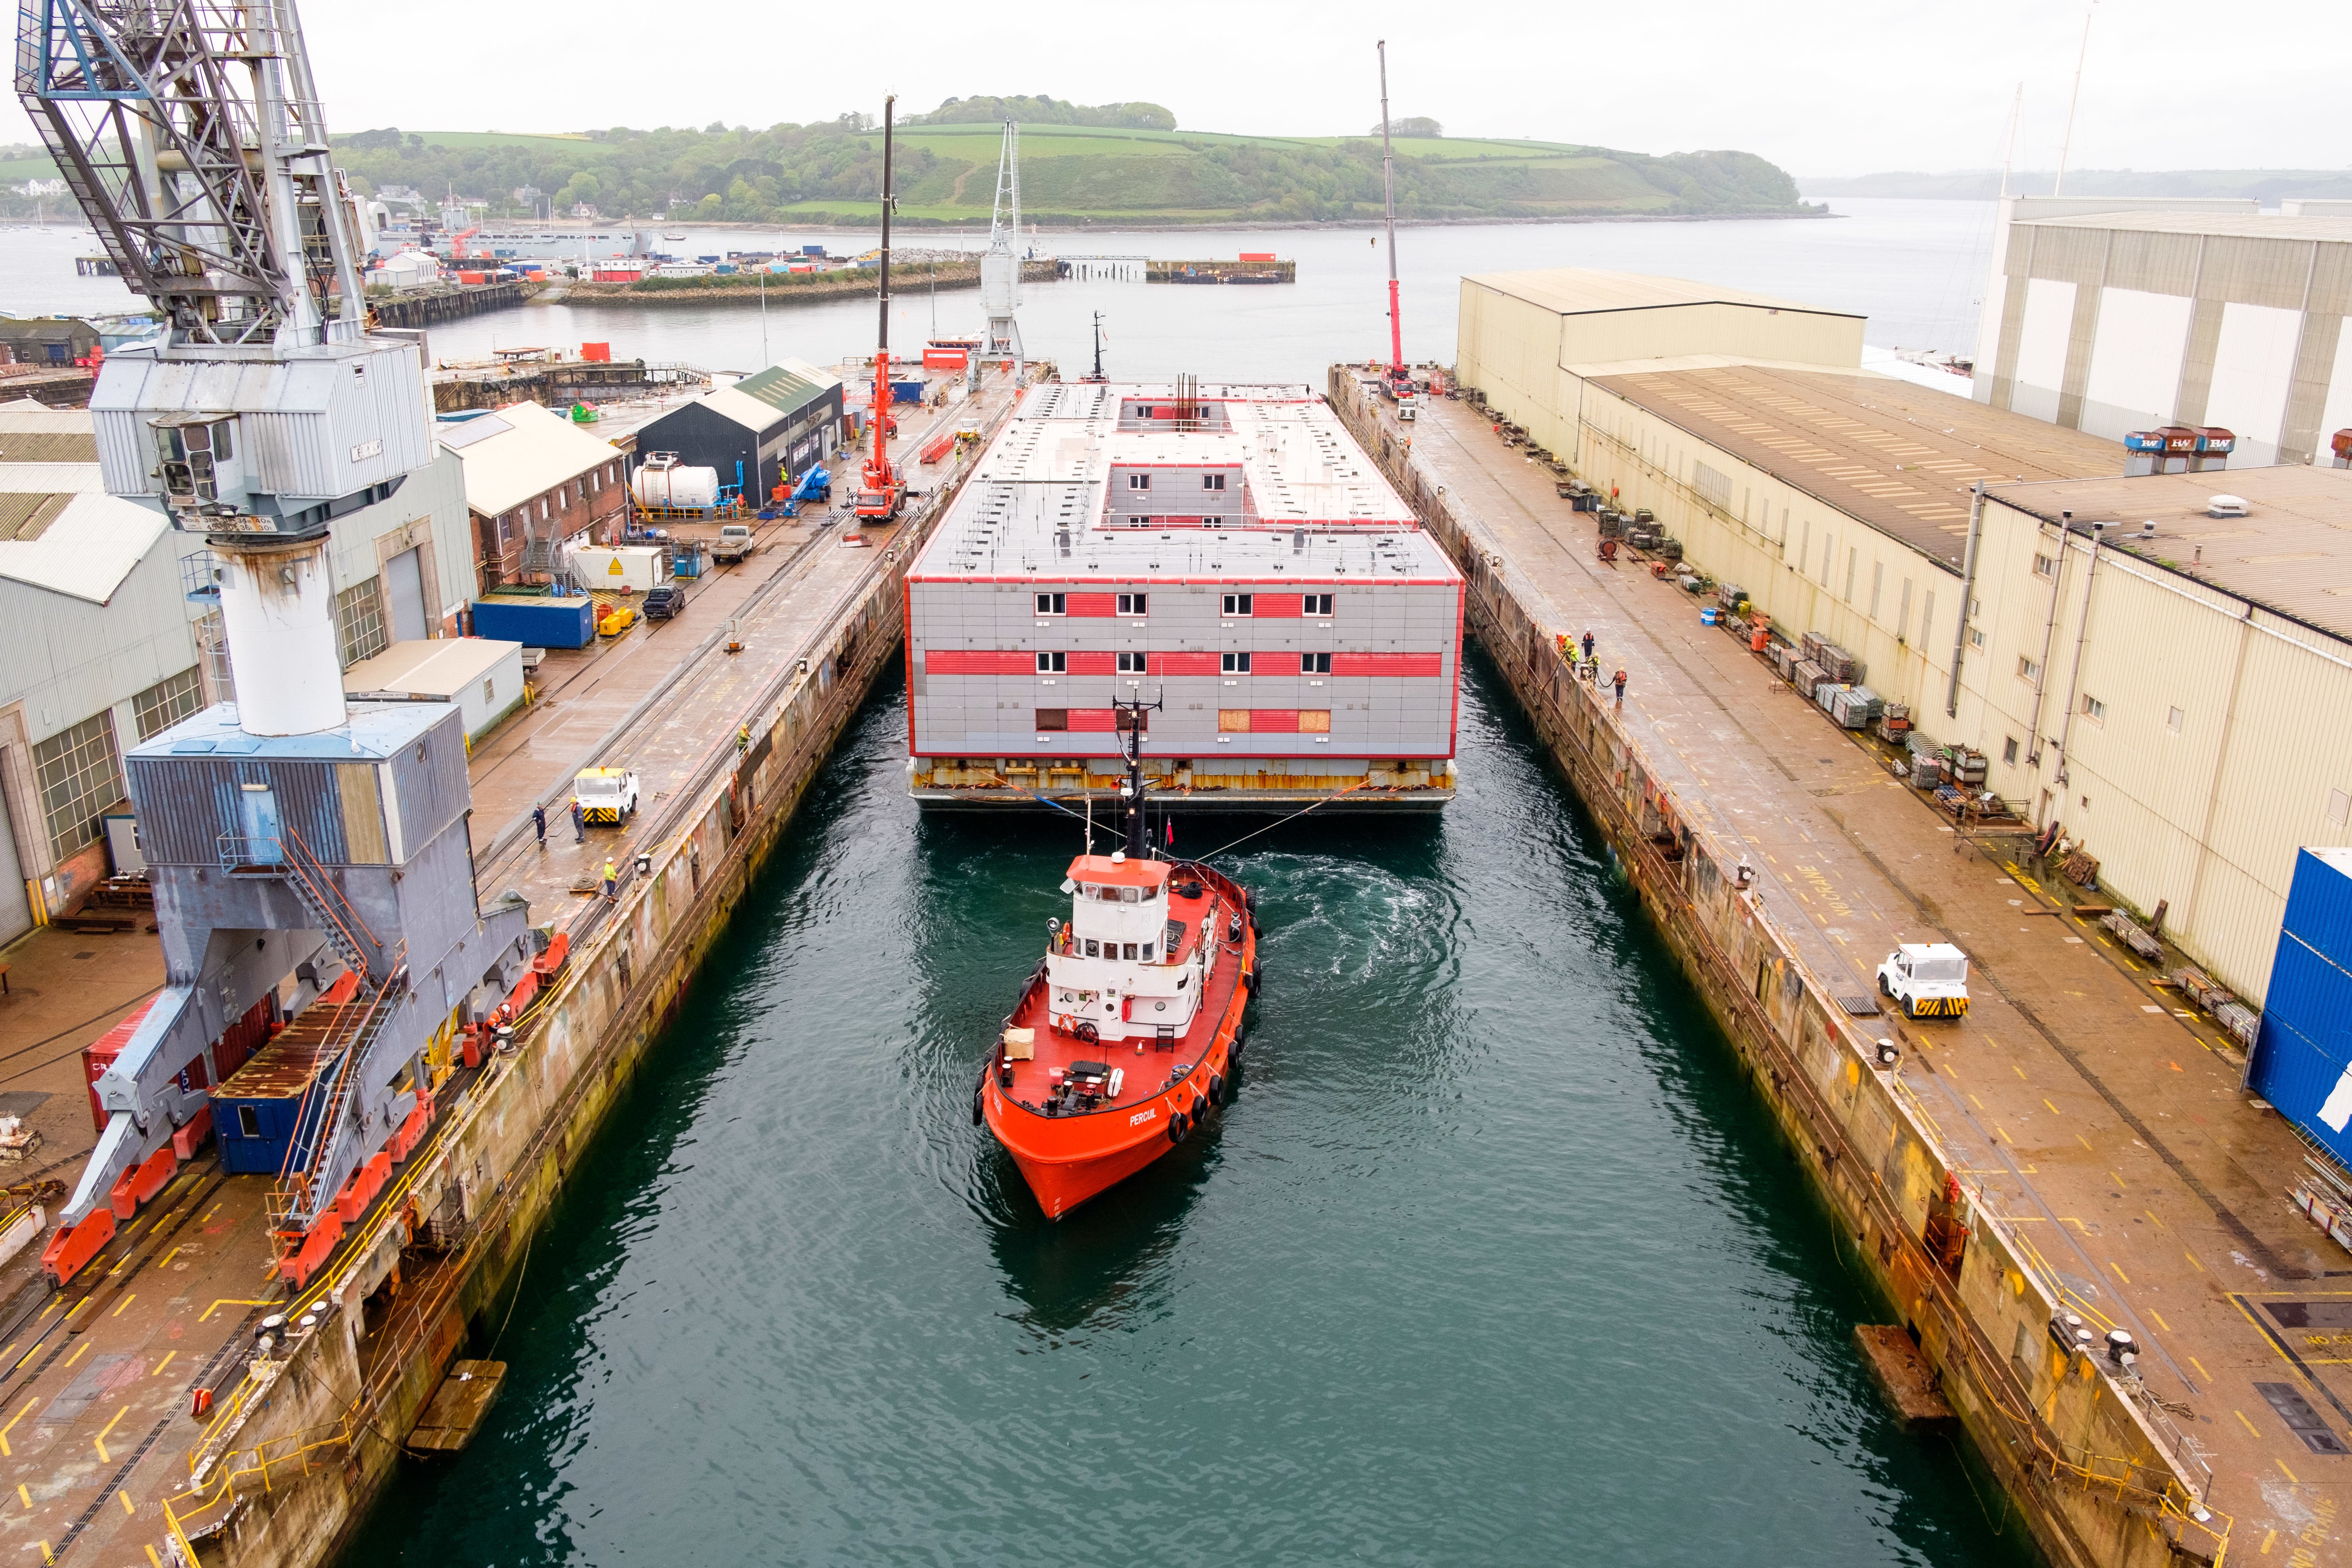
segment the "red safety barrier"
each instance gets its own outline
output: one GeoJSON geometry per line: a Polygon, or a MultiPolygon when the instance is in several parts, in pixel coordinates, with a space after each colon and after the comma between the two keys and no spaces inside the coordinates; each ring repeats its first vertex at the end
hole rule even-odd
{"type": "Polygon", "coordinates": [[[54,1287],[62,1288],[79,1269],[98,1255],[116,1233],[116,1216],[110,1208],[102,1207],[94,1210],[75,1226],[59,1228],[43,1253],[42,1267],[54,1287]]]}
{"type": "Polygon", "coordinates": [[[292,1283],[298,1290],[306,1287],[311,1276],[323,1265],[341,1238],[343,1222],[331,1207],[305,1237],[300,1233],[278,1233],[280,1245],[300,1244],[290,1254],[278,1258],[277,1268],[280,1278],[292,1283]]]}
{"type": "Polygon", "coordinates": [[[128,1220],[135,1215],[138,1206],[161,1193],[169,1183],[179,1163],[179,1156],[168,1143],[143,1163],[118,1180],[110,1194],[111,1210],[118,1219],[128,1220]]]}
{"type": "Polygon", "coordinates": [[[551,978],[562,971],[568,958],[569,932],[559,932],[554,934],[547,950],[533,959],[531,968],[544,981],[551,978]]]}
{"type": "Polygon", "coordinates": [[[173,1133],[171,1142],[172,1149],[182,1162],[190,1159],[211,1140],[213,1133],[212,1111],[208,1103],[199,1109],[195,1116],[173,1133]]]}
{"type": "Polygon", "coordinates": [[[388,1179],[394,1161],[389,1150],[377,1153],[354,1173],[335,1201],[333,1211],[343,1224],[355,1224],[381,1192],[388,1179]]]}
{"type": "Polygon", "coordinates": [[[526,972],[508,998],[502,1010],[506,1020],[510,1022],[528,1007],[541,988],[541,977],[535,969],[526,972]]]}
{"type": "Polygon", "coordinates": [[[430,1125],[435,1109],[429,1094],[420,1094],[415,1108],[389,1142],[386,1151],[393,1163],[402,1163],[414,1150],[430,1125]]]}

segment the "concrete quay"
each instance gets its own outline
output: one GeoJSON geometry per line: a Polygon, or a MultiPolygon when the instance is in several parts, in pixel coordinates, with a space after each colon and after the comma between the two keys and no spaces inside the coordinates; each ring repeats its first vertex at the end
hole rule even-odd
{"type": "MultiPolygon", "coordinates": [[[[303,1568],[330,1557],[355,1529],[469,1334],[486,1342],[520,1282],[534,1233],[660,1031],[856,708],[898,652],[906,564],[962,476],[962,467],[929,479],[903,521],[852,548],[814,520],[771,529],[751,561],[693,584],[684,616],[541,666],[541,700],[477,750],[470,762],[478,885],[485,905],[515,889],[570,943],[566,966],[520,1017],[512,1045],[439,1083],[433,1127],[306,1289],[291,1293],[277,1281],[264,1211],[270,1178],[225,1175],[209,1152],[200,1153],[60,1292],[37,1277],[37,1241],[0,1273],[0,1454],[15,1493],[0,1511],[0,1546],[42,1561],[303,1568]],[[593,763],[637,771],[644,802],[631,823],[574,836],[563,808],[573,772],[593,763]],[[271,1355],[255,1355],[257,1330],[274,1312],[289,1323],[271,1355]],[[550,804],[548,846],[539,847],[529,812],[550,804]],[[609,903],[599,884],[608,858],[621,884],[609,903]],[[191,1416],[198,1389],[215,1396],[207,1415],[191,1416]]],[[[78,1046],[162,976],[152,937],[90,938],[50,930],[7,954],[34,994],[0,1005],[0,1055],[7,1090],[46,1095],[37,1173],[70,1180],[93,1138],[78,1046]],[[110,942],[93,984],[78,952],[110,942]]],[[[1011,387],[992,377],[976,407],[991,426],[1011,408],[1011,387]]],[[[897,445],[909,456],[933,431],[910,427],[897,445]]]]}
{"type": "Polygon", "coordinates": [[[1731,637],[1699,623],[1699,604],[1631,557],[1600,563],[1592,521],[1555,495],[1552,474],[1501,444],[1466,405],[1442,401],[1402,426],[1349,367],[1335,369],[1332,401],[1470,576],[1470,622],[1604,834],[1837,1216],[1844,1237],[1916,1342],[1966,1430],[2054,1563],[2110,1565],[2247,1560],[2343,1562],[2352,1396],[2352,1258],[2287,1202],[2303,1152],[2288,1126],[2239,1088],[2242,1058],[2095,925],[2051,896],[2023,838],[1965,836],[1731,637]],[[1975,960],[1966,1019],[1907,1021],[1875,1007],[1874,964],[1897,941],[1958,941],[1975,960]],[[2078,1316],[2096,1342],[2118,1327],[2138,1342],[2137,1374],[2053,1342],[2053,1317],[2078,1316]],[[1554,649],[1556,635],[1595,633],[1602,685],[1580,682],[1554,649]],[[1629,677],[1622,709],[1605,681],[1621,666],[1629,677]]]}

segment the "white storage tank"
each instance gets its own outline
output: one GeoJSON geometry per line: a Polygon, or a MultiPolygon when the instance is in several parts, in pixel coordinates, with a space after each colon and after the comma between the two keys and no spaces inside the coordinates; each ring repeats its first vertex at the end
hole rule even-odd
{"type": "Polygon", "coordinates": [[[632,491],[639,506],[655,510],[708,512],[717,507],[719,479],[716,468],[680,465],[676,453],[659,452],[651,454],[632,478],[632,491]]]}

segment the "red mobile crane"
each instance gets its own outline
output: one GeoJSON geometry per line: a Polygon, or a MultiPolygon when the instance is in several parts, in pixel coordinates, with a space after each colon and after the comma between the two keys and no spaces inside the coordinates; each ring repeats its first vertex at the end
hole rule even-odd
{"type": "Polygon", "coordinates": [[[1391,396],[1402,398],[1411,396],[1413,391],[1409,368],[1402,358],[1399,281],[1397,270],[1394,218],[1393,168],[1385,68],[1385,40],[1377,42],[1380,62],[1384,193],[1389,271],[1389,316],[1391,331],[1391,356],[1385,381],[1391,396]]]}
{"type": "Polygon", "coordinates": [[[890,357],[888,353],[890,227],[894,197],[892,187],[892,125],[895,94],[885,97],[884,142],[879,277],[879,331],[874,374],[874,401],[869,425],[871,447],[853,508],[858,520],[886,521],[897,517],[906,491],[905,478],[890,461],[887,445],[894,425],[890,417],[890,357]]]}

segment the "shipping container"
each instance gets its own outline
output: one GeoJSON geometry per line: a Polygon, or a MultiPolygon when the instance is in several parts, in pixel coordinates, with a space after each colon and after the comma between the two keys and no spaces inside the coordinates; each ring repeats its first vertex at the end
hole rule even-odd
{"type": "Polygon", "coordinates": [[[2304,848],[2298,853],[2249,1070],[2249,1086],[2347,1165],[2352,1161],[2352,850],[2304,848]]]}
{"type": "Polygon", "coordinates": [[[2352,968],[2352,848],[2305,848],[2297,853],[2284,915],[2283,930],[2294,935],[2312,950],[2347,968],[2352,968]]]}
{"type": "Polygon", "coordinates": [[[568,552],[576,578],[597,590],[646,592],[668,580],[667,551],[658,546],[574,546],[568,552]]]}
{"type": "Polygon", "coordinates": [[[892,403],[920,404],[926,389],[926,383],[919,381],[902,381],[893,380],[890,384],[892,403]]]}
{"type": "Polygon", "coordinates": [[[474,602],[469,608],[476,636],[519,643],[529,647],[580,648],[591,646],[594,639],[594,602],[584,597],[496,597],[474,602]]]}
{"type": "Polygon", "coordinates": [[[356,1016],[359,1007],[341,1009],[321,998],[212,1093],[212,1110],[224,1170],[228,1173],[278,1174],[282,1168],[301,1116],[304,1097],[341,1048],[326,1042],[339,1011],[356,1016]]]}

